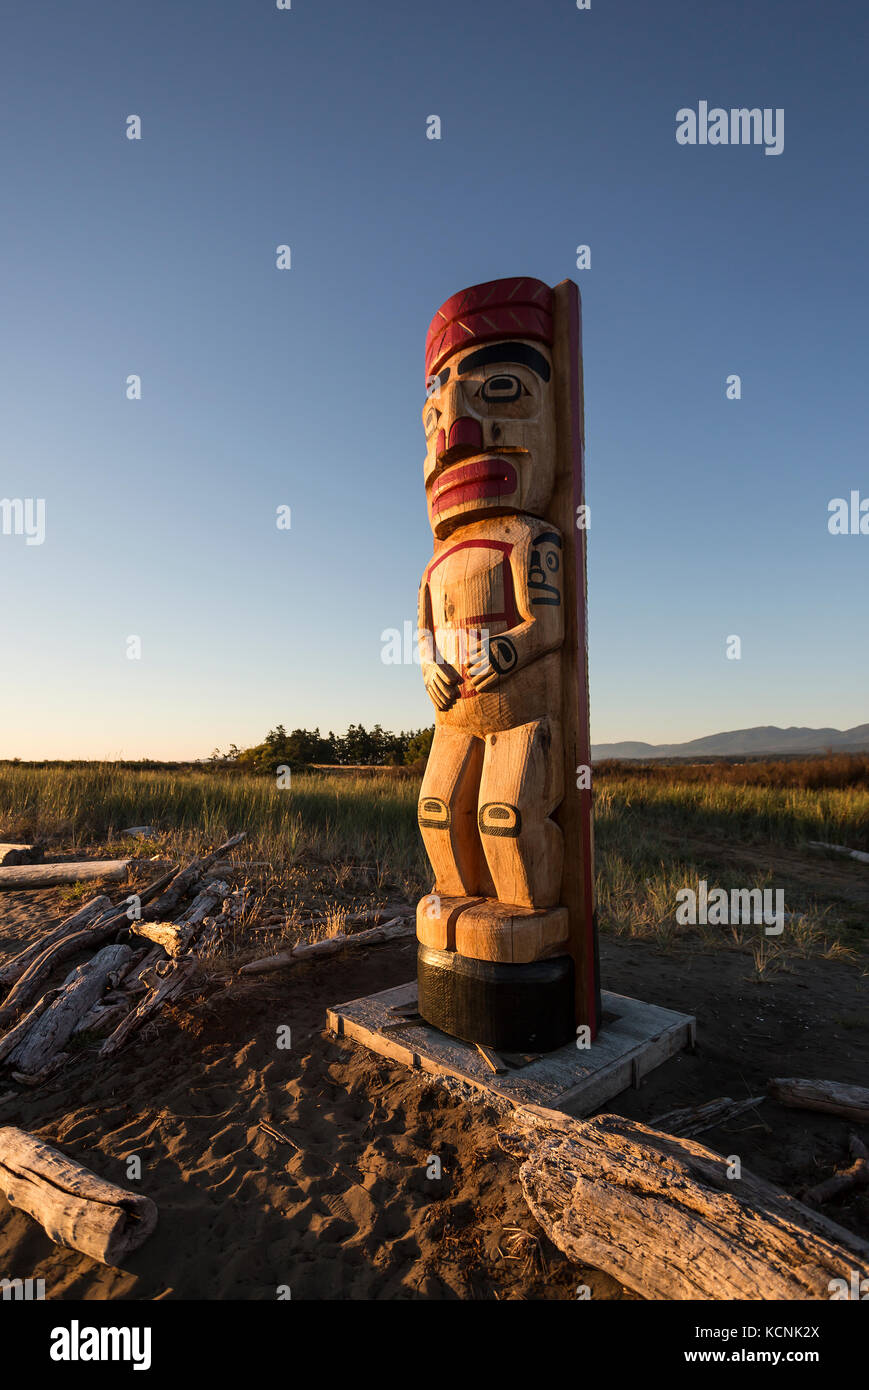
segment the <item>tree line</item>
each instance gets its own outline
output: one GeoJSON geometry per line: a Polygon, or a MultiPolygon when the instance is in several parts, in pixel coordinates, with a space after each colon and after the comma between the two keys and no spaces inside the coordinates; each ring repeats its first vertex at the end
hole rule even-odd
{"type": "Polygon", "coordinates": [[[251,771],[274,773],[282,765],[296,771],[316,764],[423,767],[427,759],[435,727],[396,733],[383,729],[378,723],[369,730],[361,724],[351,724],[344,736],[331,732],[324,736],[318,728],[312,730],[296,729],[289,732],[280,724],[268,732],[262,743],[242,750],[233,744],[225,754],[216,748],[207,761],[213,766],[234,766],[251,771]]]}

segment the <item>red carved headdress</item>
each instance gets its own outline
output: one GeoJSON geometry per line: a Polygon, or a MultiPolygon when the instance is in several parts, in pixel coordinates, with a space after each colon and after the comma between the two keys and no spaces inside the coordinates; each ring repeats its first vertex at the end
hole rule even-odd
{"type": "Polygon", "coordinates": [[[470,287],[455,294],[444,303],[433,318],[426,339],[426,382],[439,371],[441,365],[456,348],[511,337],[541,340],[551,346],[553,342],[552,307],[553,291],[541,281],[526,277],[511,277],[470,287]]]}

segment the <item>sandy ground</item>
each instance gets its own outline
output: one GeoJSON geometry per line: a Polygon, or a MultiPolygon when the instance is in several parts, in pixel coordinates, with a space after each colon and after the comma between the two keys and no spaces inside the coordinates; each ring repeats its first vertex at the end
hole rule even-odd
{"type": "MultiPolygon", "coordinates": [[[[294,1299],[573,1299],[581,1282],[598,1298],[634,1297],[605,1274],[572,1265],[545,1239],[525,1206],[513,1162],[498,1148],[499,1116],[484,1100],[460,1100],[437,1084],[323,1032],[326,1006],[407,981],[414,973],[414,943],[398,942],[264,977],[235,978],[223,989],[168,1009],[160,1026],[108,1062],[98,1062],[92,1049],[48,1083],[0,1102],[0,1124],[16,1124],[46,1139],[108,1179],[125,1184],[127,1156],[142,1159],[141,1187],[160,1207],[159,1229],[120,1271],[54,1245],[38,1225],[0,1199],[0,1276],[45,1278],[47,1298],[273,1299],[287,1285],[294,1299]],[[299,1147],[278,1143],[258,1127],[265,1118],[299,1147]],[[441,1179],[426,1176],[431,1154],[442,1160],[441,1179]],[[278,1028],[292,1031],[291,1049],[277,1047],[278,1028]]],[[[673,1059],[607,1108],[642,1119],[716,1097],[760,1095],[770,1075],[824,1077],[865,1085],[869,1076],[865,964],[796,959],[758,983],[750,954],[730,949],[672,949],[605,937],[600,944],[604,987],[698,1015],[698,1051],[673,1059]]],[[[849,1126],[837,1118],[787,1110],[767,1101],[758,1110],[700,1137],[708,1146],[741,1156],[744,1165],[795,1193],[827,1176],[846,1158],[849,1126]]],[[[0,958],[7,958],[67,912],[53,891],[0,894],[0,958]]],[[[869,1237],[869,1195],[865,1191],[826,1206],[830,1218],[869,1237]]]]}

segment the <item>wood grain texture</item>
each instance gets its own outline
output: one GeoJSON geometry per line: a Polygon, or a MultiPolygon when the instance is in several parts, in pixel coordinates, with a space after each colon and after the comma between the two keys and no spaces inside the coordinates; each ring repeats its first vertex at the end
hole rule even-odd
{"type": "Polygon", "coordinates": [[[830,1299],[830,1280],[869,1276],[869,1244],[743,1168],[739,1178],[728,1177],[729,1159],[690,1139],[663,1134],[622,1116],[602,1115],[582,1122],[551,1111],[517,1110],[514,1130],[502,1138],[502,1146],[521,1162],[519,1176],[529,1209],[551,1240],[575,1262],[603,1270],[648,1300],[771,1300],[830,1299]]]}
{"type": "Polygon", "coordinates": [[[562,907],[538,909],[515,907],[500,903],[484,902],[471,905],[457,917],[455,928],[455,949],[461,954],[474,959],[515,963],[526,963],[566,952],[569,930],[567,909],[562,907]]]}
{"type": "Polygon", "coordinates": [[[41,1072],[65,1046],[80,1023],[101,997],[111,976],[131,958],[132,953],[129,947],[122,945],[110,945],[102,948],[90,959],[71,972],[58,995],[39,1017],[7,1059],[8,1064],[20,1071],[33,1074],[41,1072]]]}
{"type": "Polygon", "coordinates": [[[584,395],[581,302],[576,283],[566,279],[554,288],[553,318],[555,334],[554,363],[556,387],[558,464],[553,509],[554,522],[571,538],[570,559],[564,566],[565,639],[560,651],[562,700],[560,721],[563,741],[565,797],[553,816],[563,835],[565,850],[560,900],[568,909],[570,924],[570,953],[574,960],[577,1022],[589,1025],[594,1037],[600,1024],[601,1004],[594,892],[594,859],[592,790],[577,786],[579,769],[591,766],[588,662],[587,599],[587,529],[577,527],[577,509],[585,505],[585,460],[584,395]]]}
{"type": "Polygon", "coordinates": [[[38,844],[26,844],[0,843],[0,866],[12,866],[35,863],[42,858],[44,851],[43,846],[38,844]]]}
{"type": "Polygon", "coordinates": [[[0,968],[0,984],[8,985],[17,981],[29,966],[53,944],[73,932],[96,922],[101,915],[112,911],[111,899],[106,895],[101,894],[91,899],[75,912],[61,921],[57,926],[42,934],[37,941],[22,950],[0,968]]]}
{"type": "Polygon", "coordinates": [[[788,1107],[808,1109],[833,1114],[859,1124],[869,1124],[869,1089],[826,1080],[812,1080],[796,1078],[773,1078],[768,1082],[767,1093],[771,1098],[788,1107]]]}
{"type": "Polygon", "coordinates": [[[23,864],[12,867],[0,867],[0,890],[23,890],[57,886],[72,883],[99,879],[122,880],[126,875],[130,859],[114,860],[97,860],[57,864],[23,864]]]}
{"type": "Polygon", "coordinates": [[[132,1193],[97,1176],[41,1140],[16,1128],[8,1126],[0,1128],[0,1188],[11,1205],[23,1210],[42,1225],[51,1239],[60,1245],[77,1250],[106,1265],[119,1266],[129,1253],[138,1248],[155,1229],[158,1215],[156,1205],[146,1196],[132,1193]]]}
{"type": "Polygon", "coordinates": [[[586,621],[586,528],[576,523],[585,502],[582,360],[579,293],[571,280],[552,289],[517,277],[461,291],[440,308],[429,333],[440,376],[422,408],[427,449],[423,475],[435,548],[419,588],[421,674],[435,709],[435,735],[419,799],[418,824],[435,876],[434,892],[446,899],[484,898],[492,911],[464,909],[441,930],[420,912],[417,935],[423,945],[495,961],[529,963],[551,953],[554,937],[551,929],[536,931],[520,910],[565,909],[568,930],[557,938],[573,959],[576,1021],[596,1032],[600,1016],[594,889],[586,621]],[[487,305],[467,318],[453,316],[462,304],[487,305]],[[537,298],[511,318],[512,306],[527,294],[537,298]],[[514,323],[505,341],[499,341],[498,323],[514,323]],[[535,324],[534,337],[523,338],[519,323],[535,324]]]}
{"type": "Polygon", "coordinates": [[[608,1022],[588,1049],[570,1043],[517,1072],[496,1078],[482,1065],[474,1048],[427,1025],[408,1026],[404,1036],[384,1027],[395,1022],[395,1009],[409,1009],[418,1003],[417,979],[403,985],[332,1007],[327,1014],[328,1026],[338,1034],[356,1039],[371,1050],[432,1074],[453,1076],[483,1091],[496,1104],[548,1107],[579,1115],[591,1113],[693,1043],[694,1017],[605,991],[602,998],[608,1022]]]}
{"type": "Polygon", "coordinates": [[[485,900],[478,897],[441,897],[431,895],[420,900],[417,906],[416,917],[416,932],[418,940],[423,944],[438,950],[456,950],[456,928],[460,915],[468,908],[479,904],[485,900]]]}

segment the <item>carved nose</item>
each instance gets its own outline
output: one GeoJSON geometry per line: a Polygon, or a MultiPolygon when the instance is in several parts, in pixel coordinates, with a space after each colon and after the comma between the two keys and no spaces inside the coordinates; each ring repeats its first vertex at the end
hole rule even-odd
{"type": "Polygon", "coordinates": [[[453,423],[450,429],[448,447],[452,449],[459,447],[471,449],[482,449],[483,445],[482,429],[479,422],[469,417],[459,417],[453,423]]]}

